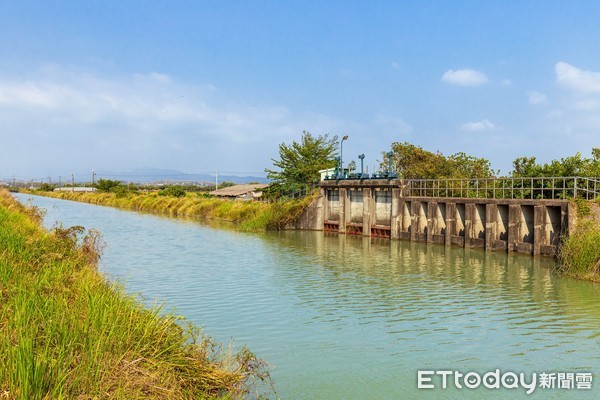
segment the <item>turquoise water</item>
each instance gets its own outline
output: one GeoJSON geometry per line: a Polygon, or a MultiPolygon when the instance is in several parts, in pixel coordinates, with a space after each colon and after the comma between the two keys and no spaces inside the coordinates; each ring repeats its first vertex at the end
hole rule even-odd
{"type": "Polygon", "coordinates": [[[595,373],[600,370],[600,285],[556,277],[550,271],[552,260],[419,244],[399,241],[340,236],[318,232],[284,232],[253,234],[213,228],[200,223],[52,199],[19,195],[21,200],[47,209],[46,226],[60,221],[65,225],[80,225],[101,230],[106,244],[100,268],[110,279],[124,281],[129,292],[138,294],[145,303],[163,302],[219,340],[246,346],[269,362],[278,396],[284,399],[554,398],[600,398],[600,379],[595,373]],[[528,383],[533,373],[593,373],[592,390],[537,388],[529,397],[523,389],[456,389],[452,381],[446,390],[440,388],[441,377],[434,378],[435,389],[417,389],[417,370],[445,370],[484,373],[496,370],[526,374],[528,383]]]}

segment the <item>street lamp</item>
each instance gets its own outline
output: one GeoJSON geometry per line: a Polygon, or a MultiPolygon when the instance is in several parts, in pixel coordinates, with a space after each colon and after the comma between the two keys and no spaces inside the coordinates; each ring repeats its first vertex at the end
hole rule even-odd
{"type": "Polygon", "coordinates": [[[343,177],[345,178],[345,174],[343,168],[343,142],[348,139],[348,135],[346,135],[342,137],[342,139],[340,143],[340,171],[343,177]]]}

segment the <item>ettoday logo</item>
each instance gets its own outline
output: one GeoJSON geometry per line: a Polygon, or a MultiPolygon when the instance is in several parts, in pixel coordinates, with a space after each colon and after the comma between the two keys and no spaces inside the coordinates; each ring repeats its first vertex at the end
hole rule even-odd
{"type": "Polygon", "coordinates": [[[505,372],[501,372],[499,368],[482,374],[475,372],[469,372],[465,373],[457,371],[445,370],[432,371],[430,370],[421,370],[417,371],[417,388],[422,389],[447,389],[451,383],[456,389],[476,389],[482,386],[489,389],[498,389],[502,388],[509,389],[524,389],[527,395],[533,393],[538,387],[544,389],[591,389],[592,381],[592,374],[588,372],[582,373],[533,373],[528,376],[523,373],[505,372]]]}

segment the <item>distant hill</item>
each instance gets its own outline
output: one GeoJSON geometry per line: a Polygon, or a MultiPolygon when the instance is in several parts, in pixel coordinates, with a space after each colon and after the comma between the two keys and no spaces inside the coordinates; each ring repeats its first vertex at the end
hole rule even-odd
{"type": "MultiPolygon", "coordinates": [[[[186,173],[181,171],[168,169],[146,168],[137,168],[128,172],[120,172],[104,170],[100,170],[96,172],[96,178],[112,179],[131,182],[140,182],[145,183],[165,181],[181,181],[204,182],[215,184],[215,174],[201,173],[186,173]]],[[[218,178],[219,182],[223,182],[227,181],[237,183],[247,183],[251,182],[266,183],[270,182],[268,178],[248,175],[244,176],[232,175],[223,175],[219,174],[218,178]]]]}

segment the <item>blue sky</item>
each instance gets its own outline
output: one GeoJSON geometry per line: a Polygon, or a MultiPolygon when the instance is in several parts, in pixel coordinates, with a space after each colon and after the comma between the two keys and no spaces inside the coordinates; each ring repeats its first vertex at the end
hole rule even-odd
{"type": "Polygon", "coordinates": [[[218,171],[259,175],[277,154],[278,143],[300,139],[303,129],[315,134],[350,135],[344,146],[345,162],[364,152],[370,169],[394,141],[407,141],[447,155],[461,151],[491,160],[494,167],[508,173],[513,159],[525,155],[548,161],[580,152],[587,157],[600,140],[600,2],[588,1],[75,1],[0,1],[0,179],[86,174],[94,170],[126,171],[146,167],[180,170],[189,173],[218,171]]]}

